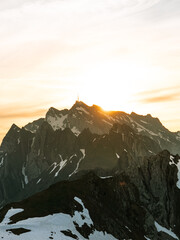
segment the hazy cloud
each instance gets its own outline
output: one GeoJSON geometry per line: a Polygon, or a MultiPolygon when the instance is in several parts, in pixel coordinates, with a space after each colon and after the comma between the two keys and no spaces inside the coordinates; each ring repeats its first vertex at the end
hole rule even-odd
{"type": "Polygon", "coordinates": [[[169,94],[171,95],[158,96],[150,98],[146,98],[142,100],[141,101],[141,102],[146,103],[153,103],[164,102],[171,101],[175,101],[180,99],[180,95],[178,94],[169,94]]]}
{"type": "Polygon", "coordinates": [[[171,86],[163,88],[158,88],[150,90],[143,91],[136,94],[138,96],[142,96],[146,95],[145,96],[149,95],[160,94],[169,92],[176,93],[174,94],[179,93],[180,95],[180,86],[176,85],[178,86],[171,86]]]}
{"type": "Polygon", "coordinates": [[[127,1],[121,0],[116,0],[112,1],[108,0],[87,0],[86,2],[82,0],[76,0],[74,1],[70,0],[66,0],[65,3],[61,0],[57,1],[57,0],[12,0],[8,0],[4,1],[1,1],[0,4],[0,10],[10,9],[17,8],[24,5],[29,4],[40,4],[44,5],[51,2],[51,3],[55,3],[56,5],[59,3],[63,5],[65,4],[67,5],[75,3],[77,5],[81,4],[84,7],[86,3],[88,9],[89,5],[91,9],[98,8],[98,7],[102,9],[103,8],[108,8],[108,7],[112,9],[122,9],[123,11],[127,9],[132,9],[137,11],[140,10],[151,7],[152,5],[156,4],[161,0],[136,0],[138,1],[132,0],[125,0],[127,1]]]}
{"type": "Polygon", "coordinates": [[[143,103],[153,103],[164,102],[168,102],[180,100],[180,86],[175,86],[177,87],[173,87],[158,89],[156,89],[148,91],[141,92],[136,95],[138,98],[139,96],[139,101],[143,103]]]}
{"type": "Polygon", "coordinates": [[[18,110],[13,112],[8,112],[0,113],[0,119],[14,119],[19,118],[23,119],[25,118],[29,118],[44,117],[46,112],[47,112],[47,109],[38,109],[40,110],[31,111],[25,110],[27,111],[21,111],[19,112],[18,110]]]}

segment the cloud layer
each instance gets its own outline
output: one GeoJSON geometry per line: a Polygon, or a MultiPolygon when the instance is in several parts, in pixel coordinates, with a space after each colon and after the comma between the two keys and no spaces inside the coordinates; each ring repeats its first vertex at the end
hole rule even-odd
{"type": "Polygon", "coordinates": [[[180,101],[180,86],[176,86],[176,87],[165,88],[150,90],[152,91],[147,91],[141,92],[137,94],[137,97],[139,97],[140,102],[145,103],[150,103],[167,102],[171,102],[180,101]]]}

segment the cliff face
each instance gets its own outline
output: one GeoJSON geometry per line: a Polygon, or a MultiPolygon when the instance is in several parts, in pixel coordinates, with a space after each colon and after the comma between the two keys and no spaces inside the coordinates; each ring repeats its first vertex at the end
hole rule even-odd
{"type": "Polygon", "coordinates": [[[1,182],[0,189],[1,193],[0,197],[1,205],[3,205],[7,202],[14,201],[17,197],[21,199],[46,188],[55,182],[72,178],[80,172],[90,170],[99,171],[99,174],[114,174],[117,170],[124,171],[128,168],[141,164],[141,159],[145,156],[149,156],[152,154],[158,153],[161,149],[156,142],[146,136],[140,135],[128,126],[124,125],[115,124],[108,134],[99,135],[93,134],[87,129],[83,130],[82,133],[77,136],[68,128],[53,131],[52,127],[46,122],[44,122],[34,134],[24,129],[20,129],[14,126],[10,130],[4,140],[1,149],[1,159],[2,163],[0,169],[1,182]]]}

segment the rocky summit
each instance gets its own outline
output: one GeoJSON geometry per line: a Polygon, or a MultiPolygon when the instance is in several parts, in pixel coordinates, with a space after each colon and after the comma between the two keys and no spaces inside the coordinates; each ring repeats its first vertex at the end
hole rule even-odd
{"type": "Polygon", "coordinates": [[[106,112],[96,105],[88,106],[84,103],[77,101],[70,109],[58,110],[50,107],[45,117],[34,121],[21,128],[13,124],[3,140],[0,149],[0,237],[9,240],[74,239],[110,240],[118,239],[135,240],[148,239],[153,240],[180,239],[180,156],[180,141],[179,132],[174,133],[165,128],[158,119],[149,115],[143,116],[133,113],[129,114],[118,111],[106,112]]]}

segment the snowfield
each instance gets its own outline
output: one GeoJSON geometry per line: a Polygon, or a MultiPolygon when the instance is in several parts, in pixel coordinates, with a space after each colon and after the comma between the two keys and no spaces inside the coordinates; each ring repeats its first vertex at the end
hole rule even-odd
{"type": "Polygon", "coordinates": [[[176,236],[177,235],[170,230],[172,229],[168,230],[167,228],[163,227],[159,224],[156,222],[155,221],[155,226],[158,232],[163,232],[169,235],[175,239],[179,240],[180,239],[176,236]]]}
{"type": "MultiPolygon", "coordinates": [[[[89,226],[94,225],[89,215],[89,211],[85,208],[83,202],[78,197],[73,198],[83,207],[83,211],[81,212],[76,211],[73,217],[67,214],[60,213],[58,214],[49,215],[45,217],[35,218],[31,218],[26,220],[20,221],[15,224],[10,224],[10,217],[25,210],[21,209],[10,209],[7,213],[4,219],[0,225],[0,237],[6,240],[47,240],[51,239],[58,240],[74,240],[75,238],[81,240],[86,240],[76,229],[74,222],[81,228],[85,223],[89,226]],[[16,235],[11,232],[6,230],[13,229],[18,229],[21,228],[31,231],[18,235],[16,235]],[[74,238],[65,235],[60,231],[67,231],[70,230],[74,237],[74,238]]],[[[88,235],[90,240],[117,240],[111,235],[106,233],[100,232],[95,230],[92,234],[88,235]]]]}

